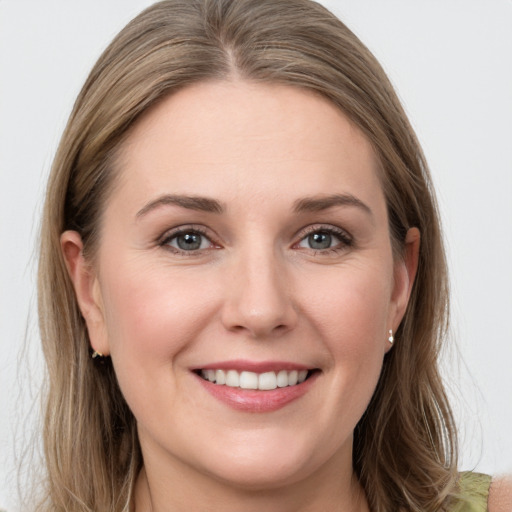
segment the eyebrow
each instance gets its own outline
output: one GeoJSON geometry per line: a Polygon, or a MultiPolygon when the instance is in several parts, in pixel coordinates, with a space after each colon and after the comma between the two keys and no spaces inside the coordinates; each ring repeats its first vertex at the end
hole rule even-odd
{"type": "Polygon", "coordinates": [[[166,194],[161,196],[156,199],[149,202],[140,210],[137,212],[136,217],[139,218],[162,206],[169,205],[175,205],[187,209],[219,214],[223,212],[224,210],[223,206],[216,200],[210,198],[197,196],[190,196],[166,194]]]}
{"type": "MultiPolygon", "coordinates": [[[[166,194],[155,199],[147,203],[142,209],[137,212],[136,217],[139,218],[147,214],[151,211],[165,205],[175,205],[187,209],[219,214],[223,213],[224,209],[221,203],[217,200],[205,197],[166,194]]],[[[312,212],[319,212],[337,206],[354,206],[359,208],[371,216],[373,216],[371,209],[363,202],[351,194],[332,194],[334,195],[309,197],[302,198],[295,201],[293,209],[295,213],[312,212]]]]}
{"type": "Polygon", "coordinates": [[[373,213],[369,206],[359,199],[351,194],[332,194],[334,195],[307,197],[297,200],[294,204],[294,210],[296,213],[307,212],[319,212],[337,206],[353,206],[359,208],[372,217],[373,217],[373,213]]]}

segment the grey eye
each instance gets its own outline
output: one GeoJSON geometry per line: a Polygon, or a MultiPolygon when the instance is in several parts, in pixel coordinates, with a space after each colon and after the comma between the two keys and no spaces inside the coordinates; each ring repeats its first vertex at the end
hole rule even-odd
{"type": "Polygon", "coordinates": [[[302,238],[298,244],[298,247],[315,251],[326,252],[330,250],[336,251],[345,249],[351,247],[353,243],[352,238],[344,231],[338,228],[325,228],[319,227],[319,229],[311,231],[302,238]]]}
{"type": "Polygon", "coordinates": [[[306,237],[307,245],[308,243],[309,248],[317,250],[327,249],[332,247],[333,239],[332,235],[330,233],[326,232],[319,231],[311,234],[306,237]]]}
{"type": "Polygon", "coordinates": [[[211,244],[208,238],[200,233],[192,231],[175,234],[166,241],[166,245],[173,247],[182,251],[194,251],[208,248],[211,244]]]}
{"type": "Polygon", "coordinates": [[[185,250],[196,250],[200,248],[202,236],[198,234],[194,233],[186,233],[188,234],[179,235],[176,239],[178,245],[180,249],[185,250]]]}

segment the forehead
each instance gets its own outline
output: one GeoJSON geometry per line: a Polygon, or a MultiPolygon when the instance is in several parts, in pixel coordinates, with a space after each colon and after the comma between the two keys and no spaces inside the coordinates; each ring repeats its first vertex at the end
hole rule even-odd
{"type": "Polygon", "coordinates": [[[378,163],[370,143],[339,109],[326,99],[312,92],[290,86],[252,83],[243,81],[224,81],[197,84],[181,90],[165,99],[146,113],[133,128],[122,149],[119,163],[121,188],[132,189],[135,194],[186,193],[210,195],[218,193],[229,198],[246,194],[259,195],[264,199],[270,189],[290,195],[290,201],[295,193],[312,195],[330,192],[332,188],[341,187],[340,192],[357,193],[364,196],[382,195],[378,174],[378,163]]]}

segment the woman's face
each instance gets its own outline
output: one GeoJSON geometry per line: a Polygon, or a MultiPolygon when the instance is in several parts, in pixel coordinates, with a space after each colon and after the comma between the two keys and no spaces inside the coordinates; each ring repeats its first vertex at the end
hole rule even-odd
{"type": "Polygon", "coordinates": [[[196,474],[252,488],[295,482],[331,467],[351,469],[352,432],[367,406],[379,377],[385,352],[389,349],[388,330],[397,328],[407,303],[412,273],[404,262],[393,260],[384,195],[378,177],[378,163],[366,138],[329,101],[301,89],[236,81],[194,85],[174,94],[147,113],[135,126],[122,150],[117,181],[104,212],[97,258],[92,272],[75,249],[80,245],[70,232],[63,234],[63,246],[71,268],[79,268],[75,283],[94,349],[111,356],[122,392],[136,418],[146,466],[165,468],[167,472],[196,474]]]}

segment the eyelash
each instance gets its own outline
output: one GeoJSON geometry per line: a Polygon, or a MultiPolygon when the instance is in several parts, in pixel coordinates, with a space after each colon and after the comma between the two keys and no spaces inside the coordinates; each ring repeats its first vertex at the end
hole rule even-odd
{"type": "Polygon", "coordinates": [[[323,249],[317,249],[309,248],[308,250],[314,251],[314,255],[320,254],[324,255],[335,254],[346,250],[354,245],[354,241],[352,236],[349,233],[342,229],[331,225],[313,225],[307,227],[300,232],[300,241],[293,245],[296,247],[310,236],[316,233],[326,234],[334,237],[339,240],[340,243],[336,246],[323,249]]]}
{"type": "Polygon", "coordinates": [[[158,243],[158,245],[176,254],[187,256],[191,256],[200,255],[206,249],[187,250],[183,250],[170,245],[171,241],[182,235],[199,235],[210,242],[211,246],[215,246],[215,243],[211,240],[211,236],[208,236],[205,229],[199,226],[186,226],[170,231],[172,232],[167,232],[163,235],[158,243]]]}
{"type": "MultiPolygon", "coordinates": [[[[201,255],[205,250],[213,248],[219,248],[207,233],[205,229],[200,226],[185,226],[176,229],[163,235],[158,242],[158,245],[176,254],[187,256],[192,256],[201,255]],[[210,243],[210,247],[201,249],[184,250],[170,245],[172,241],[181,235],[198,235],[205,239],[210,243]]],[[[314,251],[314,254],[327,254],[338,253],[353,246],[354,242],[352,237],[344,230],[333,226],[317,225],[313,225],[305,228],[299,233],[300,239],[292,247],[300,249],[299,244],[315,233],[320,233],[335,237],[340,243],[336,246],[323,249],[306,248],[304,249],[314,251]]]]}

